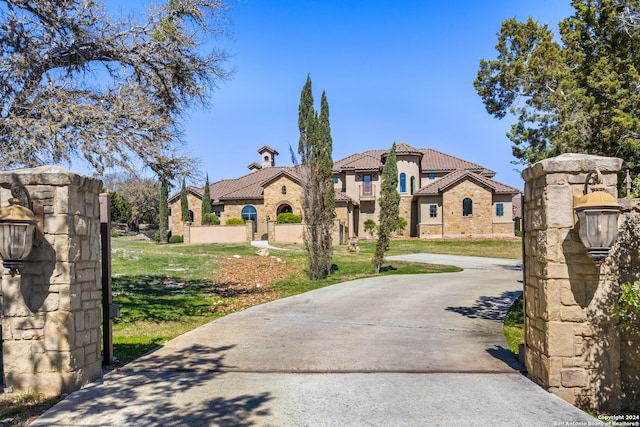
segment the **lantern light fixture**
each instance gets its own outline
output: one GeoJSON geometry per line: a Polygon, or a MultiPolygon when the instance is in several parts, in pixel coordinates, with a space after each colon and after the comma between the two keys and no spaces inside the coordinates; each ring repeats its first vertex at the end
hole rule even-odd
{"type": "Polygon", "coordinates": [[[588,173],[585,181],[583,194],[574,197],[574,211],[578,219],[579,233],[580,238],[587,250],[587,255],[599,265],[608,255],[611,247],[617,238],[618,222],[620,207],[615,197],[606,191],[602,181],[601,171],[597,170],[588,173]]]}
{"type": "Polygon", "coordinates": [[[25,259],[28,257],[34,245],[34,237],[37,221],[32,209],[30,196],[25,187],[19,184],[11,184],[11,193],[12,197],[9,200],[9,206],[0,208],[0,258],[2,258],[3,266],[8,269],[12,276],[19,272],[19,269],[23,267],[25,259]]]}

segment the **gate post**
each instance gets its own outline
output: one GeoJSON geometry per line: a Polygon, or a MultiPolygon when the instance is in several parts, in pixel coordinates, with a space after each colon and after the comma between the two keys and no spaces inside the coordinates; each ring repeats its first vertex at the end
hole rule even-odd
{"type": "Polygon", "coordinates": [[[617,296],[617,277],[611,256],[599,267],[587,255],[576,230],[573,209],[573,195],[582,192],[587,174],[597,169],[601,171],[606,190],[617,197],[617,174],[623,160],[589,155],[566,154],[539,162],[524,170],[525,192],[523,201],[524,215],[524,247],[525,351],[525,364],[530,378],[545,388],[569,402],[582,408],[617,413],[620,409],[621,392],[620,381],[620,341],[615,322],[611,314],[617,296]]]}
{"type": "MultiPolygon", "coordinates": [[[[56,395],[72,391],[102,376],[100,349],[101,301],[100,282],[100,214],[98,194],[102,182],[56,167],[41,167],[0,172],[0,184],[21,183],[30,193],[36,217],[39,221],[37,235],[41,241],[40,246],[34,247],[19,275],[12,277],[6,268],[2,268],[2,328],[4,373],[7,387],[21,393],[34,391],[47,395],[56,395]]],[[[10,195],[3,188],[0,192],[0,204],[5,206],[10,195]]]]}

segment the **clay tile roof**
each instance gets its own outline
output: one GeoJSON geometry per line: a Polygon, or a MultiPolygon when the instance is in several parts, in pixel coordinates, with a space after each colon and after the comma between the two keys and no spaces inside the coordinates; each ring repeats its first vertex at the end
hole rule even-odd
{"type": "Polygon", "coordinates": [[[447,175],[420,189],[416,193],[416,195],[437,195],[448,188],[467,178],[473,179],[491,189],[497,194],[515,194],[520,193],[520,190],[478,174],[467,170],[458,170],[447,175]]]}
{"type": "MultiPolygon", "coordinates": [[[[191,186],[188,186],[184,189],[188,192],[186,193],[191,193],[195,195],[200,198],[204,197],[203,196],[203,190],[204,189],[191,186]]],[[[181,190],[179,191],[168,198],[168,203],[172,203],[179,198],[180,198],[181,194],[181,190]]]]}
{"type": "Polygon", "coordinates": [[[340,172],[344,170],[352,170],[367,171],[380,170],[382,166],[381,156],[387,151],[384,150],[370,150],[363,153],[357,153],[349,156],[334,163],[334,172],[340,172]]]}
{"type": "Polygon", "coordinates": [[[280,154],[274,149],[268,145],[265,145],[258,149],[258,153],[261,154],[267,151],[273,154],[278,155],[280,154]]]}
{"type": "Polygon", "coordinates": [[[336,202],[344,202],[353,204],[355,206],[359,206],[359,202],[353,199],[344,193],[340,191],[335,191],[334,196],[335,203],[336,202]]]}
{"type": "Polygon", "coordinates": [[[285,173],[294,178],[299,178],[294,168],[288,167],[270,167],[268,168],[262,168],[251,173],[235,179],[223,180],[216,182],[210,185],[210,192],[212,201],[218,201],[236,199],[263,199],[263,186],[280,174],[285,173]]]}
{"type": "MultiPolygon", "coordinates": [[[[396,154],[421,156],[421,172],[425,173],[434,172],[450,172],[458,170],[470,170],[478,174],[491,178],[495,176],[495,172],[480,165],[431,149],[417,149],[403,142],[396,145],[396,154]]],[[[370,150],[362,153],[357,153],[335,162],[334,165],[334,172],[339,173],[345,170],[368,171],[381,170],[383,166],[383,159],[388,154],[389,150],[370,150]]]]}
{"type": "Polygon", "coordinates": [[[475,172],[484,176],[492,177],[495,176],[495,172],[480,165],[432,149],[420,149],[424,154],[421,164],[421,168],[423,172],[430,172],[464,170],[470,170],[475,172]]]}
{"type": "Polygon", "coordinates": [[[423,157],[424,153],[420,150],[419,150],[404,142],[399,142],[401,143],[396,144],[396,155],[412,155],[416,156],[423,157]]]}

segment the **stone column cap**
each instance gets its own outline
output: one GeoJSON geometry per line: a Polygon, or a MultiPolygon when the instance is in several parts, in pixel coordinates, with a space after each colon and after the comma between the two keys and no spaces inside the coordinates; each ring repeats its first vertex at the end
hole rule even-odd
{"type": "Polygon", "coordinates": [[[0,172],[0,182],[17,183],[24,185],[42,185],[65,186],[83,186],[98,190],[102,188],[102,181],[98,179],[86,176],[69,170],[59,166],[41,166],[33,168],[23,168],[7,171],[0,172]]]}
{"type": "Polygon", "coordinates": [[[551,173],[570,173],[574,174],[585,173],[599,169],[602,173],[613,172],[617,172],[621,170],[623,160],[619,158],[575,153],[566,153],[555,157],[542,160],[525,169],[521,174],[526,182],[536,179],[541,176],[551,173]]]}

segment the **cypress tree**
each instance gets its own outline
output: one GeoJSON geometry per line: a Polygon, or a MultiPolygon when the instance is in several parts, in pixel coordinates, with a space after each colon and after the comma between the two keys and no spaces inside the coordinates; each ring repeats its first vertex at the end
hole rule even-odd
{"type": "Polygon", "coordinates": [[[332,139],[331,134],[329,116],[329,106],[325,91],[323,91],[321,98],[321,107],[318,126],[319,134],[319,147],[317,159],[318,165],[318,178],[320,182],[321,208],[321,222],[322,226],[321,237],[321,248],[322,258],[321,262],[327,275],[331,273],[332,259],[332,240],[333,220],[335,216],[335,197],[333,181],[332,139]]]}
{"type": "Polygon", "coordinates": [[[208,177],[207,173],[203,194],[201,212],[202,217],[201,224],[203,225],[205,224],[205,220],[208,214],[212,212],[211,208],[210,187],[208,177]]]}
{"type": "Polygon", "coordinates": [[[181,218],[183,222],[190,222],[191,220],[189,210],[187,194],[185,183],[185,179],[183,178],[180,198],[181,210],[181,218]]]}
{"type": "Polygon", "coordinates": [[[168,189],[169,185],[166,179],[161,178],[159,208],[159,243],[164,244],[168,243],[168,214],[169,210],[168,205],[168,189]]]}
{"type": "Polygon", "coordinates": [[[301,164],[309,163],[311,159],[312,149],[313,119],[315,118],[315,114],[313,106],[312,83],[309,74],[302,90],[299,106],[299,113],[298,124],[300,136],[299,138],[298,153],[301,155],[301,164]]]}
{"type": "Polygon", "coordinates": [[[331,235],[334,213],[334,200],[332,176],[333,163],[332,158],[332,141],[330,133],[328,101],[323,91],[320,115],[316,112],[313,106],[312,84],[309,74],[302,90],[300,99],[298,124],[300,135],[298,150],[301,160],[299,170],[302,177],[303,196],[302,201],[303,215],[306,225],[304,235],[305,248],[309,267],[309,278],[314,279],[322,279],[328,276],[331,270],[332,260],[332,248],[331,235]]]}
{"type": "Polygon", "coordinates": [[[380,207],[378,231],[378,239],[376,245],[373,263],[374,263],[376,273],[379,273],[384,260],[384,255],[389,246],[390,237],[392,232],[396,229],[398,223],[400,196],[397,188],[398,184],[398,174],[396,154],[396,144],[394,142],[385,162],[382,172],[382,178],[380,199],[379,203],[380,207]]]}

